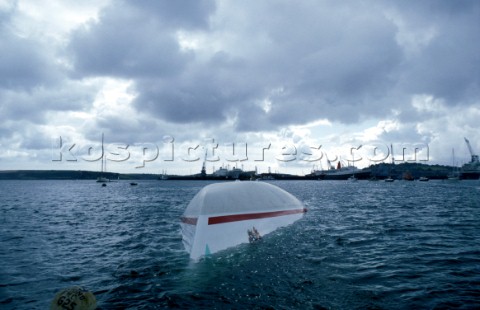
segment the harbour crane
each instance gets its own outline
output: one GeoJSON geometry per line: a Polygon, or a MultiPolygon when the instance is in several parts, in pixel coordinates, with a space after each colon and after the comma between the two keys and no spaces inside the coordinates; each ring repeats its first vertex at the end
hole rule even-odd
{"type": "Polygon", "coordinates": [[[464,137],[466,143],[471,156],[471,163],[479,163],[479,155],[474,154],[473,150],[468,139],[464,137]]]}

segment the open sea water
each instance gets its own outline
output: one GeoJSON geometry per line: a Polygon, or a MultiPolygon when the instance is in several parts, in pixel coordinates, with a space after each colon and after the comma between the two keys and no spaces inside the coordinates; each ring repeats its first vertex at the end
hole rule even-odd
{"type": "Polygon", "coordinates": [[[301,200],[309,210],[304,217],[292,225],[278,230],[266,236],[258,244],[244,244],[215,254],[196,263],[191,262],[183,247],[179,219],[188,203],[199,190],[211,182],[195,181],[138,181],[138,186],[131,186],[128,181],[110,182],[105,188],[93,181],[0,181],[0,309],[48,309],[55,294],[64,288],[80,284],[94,293],[99,309],[157,309],[170,308],[193,309],[421,309],[448,308],[471,309],[480,308],[480,181],[383,182],[301,181],[271,181],[301,200]]]}

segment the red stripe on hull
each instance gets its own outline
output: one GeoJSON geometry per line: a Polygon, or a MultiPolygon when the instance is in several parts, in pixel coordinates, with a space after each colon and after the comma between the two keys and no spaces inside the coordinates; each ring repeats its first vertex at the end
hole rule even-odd
{"type": "Polygon", "coordinates": [[[208,225],[212,225],[233,222],[240,221],[257,219],[275,217],[294,214],[307,212],[307,208],[302,208],[304,209],[299,209],[279,211],[268,212],[258,213],[242,214],[230,215],[211,217],[208,220],[208,225]]]}

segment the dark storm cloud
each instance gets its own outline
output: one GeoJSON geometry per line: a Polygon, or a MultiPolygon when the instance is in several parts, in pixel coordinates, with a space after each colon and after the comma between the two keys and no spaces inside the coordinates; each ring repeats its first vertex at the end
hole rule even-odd
{"type": "MultiPolygon", "coordinates": [[[[296,123],[302,123],[322,118],[345,122],[355,122],[363,114],[377,115],[389,108],[377,105],[378,97],[384,96],[394,84],[392,76],[398,68],[401,57],[401,51],[394,39],[395,28],[385,17],[373,8],[364,6],[322,5],[314,2],[309,4],[290,6],[286,4],[272,7],[270,14],[256,14],[251,22],[256,25],[263,25],[257,30],[270,40],[269,49],[258,54],[263,58],[252,60],[259,63],[258,72],[250,75],[260,77],[257,81],[266,88],[272,89],[280,87],[284,90],[268,96],[272,103],[271,111],[264,114],[262,123],[274,126],[296,123]]],[[[258,111],[246,110],[240,111],[246,121],[252,117],[258,118],[258,111]]],[[[261,6],[259,10],[269,10],[261,6]]]]}
{"type": "Polygon", "coordinates": [[[442,40],[436,40],[422,55],[408,63],[410,66],[405,69],[405,89],[413,93],[426,93],[447,99],[447,103],[454,104],[463,102],[469,103],[468,97],[473,95],[478,99],[480,80],[479,74],[480,70],[480,49],[477,42],[469,42],[470,34],[460,31],[458,32],[442,35],[442,40]]]}
{"type": "Polygon", "coordinates": [[[254,82],[254,77],[248,77],[245,71],[246,64],[242,60],[234,59],[223,53],[216,53],[206,64],[192,65],[180,76],[174,79],[160,80],[143,80],[138,82],[139,96],[135,102],[137,109],[142,112],[151,112],[167,120],[179,123],[197,122],[218,123],[234,116],[237,111],[249,108],[244,105],[254,100],[259,93],[262,85],[254,82]]]}
{"type": "Polygon", "coordinates": [[[157,30],[161,28],[149,28],[133,27],[131,20],[122,19],[103,22],[97,25],[91,25],[75,32],[70,48],[73,52],[74,62],[76,73],[82,76],[106,76],[131,78],[176,75],[188,60],[189,55],[180,53],[178,44],[172,36],[157,30]],[[91,36],[91,31],[95,31],[95,36],[91,36]]]}
{"type": "Polygon", "coordinates": [[[171,76],[181,72],[182,68],[191,60],[192,54],[181,52],[174,32],[179,29],[205,28],[208,23],[208,15],[214,8],[213,1],[201,1],[183,0],[181,1],[126,1],[116,2],[102,11],[99,22],[92,22],[73,32],[69,47],[77,74],[84,76],[109,76],[135,78],[150,78],[171,76]]]}
{"type": "Polygon", "coordinates": [[[100,14],[99,20],[73,32],[69,46],[76,72],[81,76],[102,76],[125,77],[133,79],[137,96],[133,105],[142,114],[154,116],[165,121],[175,123],[219,124],[229,119],[236,119],[236,129],[242,131],[268,130],[291,124],[298,124],[325,118],[342,123],[354,123],[370,117],[381,118],[391,114],[391,110],[408,111],[411,107],[410,102],[413,95],[426,94],[445,99],[446,104],[468,104],[479,100],[480,43],[477,32],[479,27],[479,3],[474,1],[376,2],[303,1],[294,4],[290,1],[221,2],[221,10],[217,10],[212,2],[193,1],[184,7],[177,2],[131,1],[120,4],[116,2],[100,14]],[[195,33],[213,41],[212,50],[200,45],[200,50],[182,50],[176,36],[179,30],[195,33]],[[261,106],[268,101],[268,108],[261,106]]]}
{"type": "MultiPolygon", "coordinates": [[[[373,17],[365,19],[352,19],[344,22],[342,26],[336,25],[328,31],[323,29],[333,26],[329,24],[317,23],[316,29],[309,32],[312,36],[300,42],[293,42],[286,40],[277,43],[277,50],[290,50],[292,45],[303,46],[310,44],[310,49],[295,55],[285,54],[279,64],[290,64],[282,68],[276,75],[279,85],[286,85],[286,91],[272,98],[273,104],[270,119],[276,123],[288,122],[288,118],[294,122],[303,122],[325,117],[346,122],[355,122],[362,113],[370,113],[375,114],[383,112],[372,108],[367,111],[359,109],[372,105],[376,96],[384,96],[390,87],[394,85],[391,75],[397,70],[398,63],[401,57],[399,49],[393,38],[393,27],[382,18],[373,17]],[[316,33],[330,31],[335,32],[336,39],[332,42],[316,38],[316,33]]],[[[291,33],[292,38],[300,37],[302,29],[298,33],[291,33]]],[[[299,24],[300,20],[295,20],[291,22],[299,24]]]]}
{"type": "Polygon", "coordinates": [[[234,51],[215,53],[208,62],[190,65],[180,77],[167,81],[162,80],[138,81],[139,96],[135,106],[144,111],[151,111],[163,118],[176,122],[220,122],[232,116],[238,116],[237,129],[246,131],[269,129],[286,124],[306,122],[326,117],[344,121],[356,121],[360,113],[353,113],[350,108],[363,103],[380,93],[385,92],[385,86],[392,82],[389,76],[396,68],[401,53],[393,38],[394,28],[384,17],[353,18],[345,22],[346,16],[331,15],[351,15],[342,8],[337,12],[317,10],[312,13],[307,7],[275,6],[271,8],[253,5],[244,14],[250,13],[248,23],[252,29],[240,38],[248,54],[231,55],[234,51]],[[272,99],[272,109],[268,113],[259,106],[264,99],[272,99]],[[268,43],[261,47],[254,45],[263,36],[268,43]],[[277,88],[285,89],[282,93],[270,94],[277,88]]]}
{"type": "Polygon", "coordinates": [[[480,3],[476,1],[408,1],[406,2],[395,2],[394,5],[412,27],[424,27],[428,25],[433,26],[437,34],[430,44],[419,53],[408,59],[403,63],[401,85],[403,90],[410,93],[427,93],[446,99],[448,104],[471,104],[471,99],[478,100],[480,91],[480,36],[477,31],[480,27],[480,3]]]}

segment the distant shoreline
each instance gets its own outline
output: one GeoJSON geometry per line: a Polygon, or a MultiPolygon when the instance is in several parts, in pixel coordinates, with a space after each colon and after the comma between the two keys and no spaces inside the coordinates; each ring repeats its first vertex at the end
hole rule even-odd
{"type": "MultiPolygon", "coordinates": [[[[211,180],[220,181],[234,179],[209,174],[179,175],[144,174],[106,172],[102,173],[97,171],[67,170],[4,170],[0,172],[0,180],[95,180],[101,176],[111,180],[211,180]]],[[[383,163],[360,169],[356,172],[359,179],[384,179],[390,176],[400,180],[405,172],[410,173],[416,179],[423,177],[427,177],[431,179],[445,179],[454,167],[438,165],[430,165],[418,163],[403,163],[394,165],[383,163]]],[[[317,172],[313,172],[304,176],[278,173],[267,173],[257,174],[253,171],[243,171],[237,178],[241,180],[262,179],[270,180],[274,179],[279,180],[318,180],[320,179],[329,180],[329,173],[324,174],[317,172]]]]}

